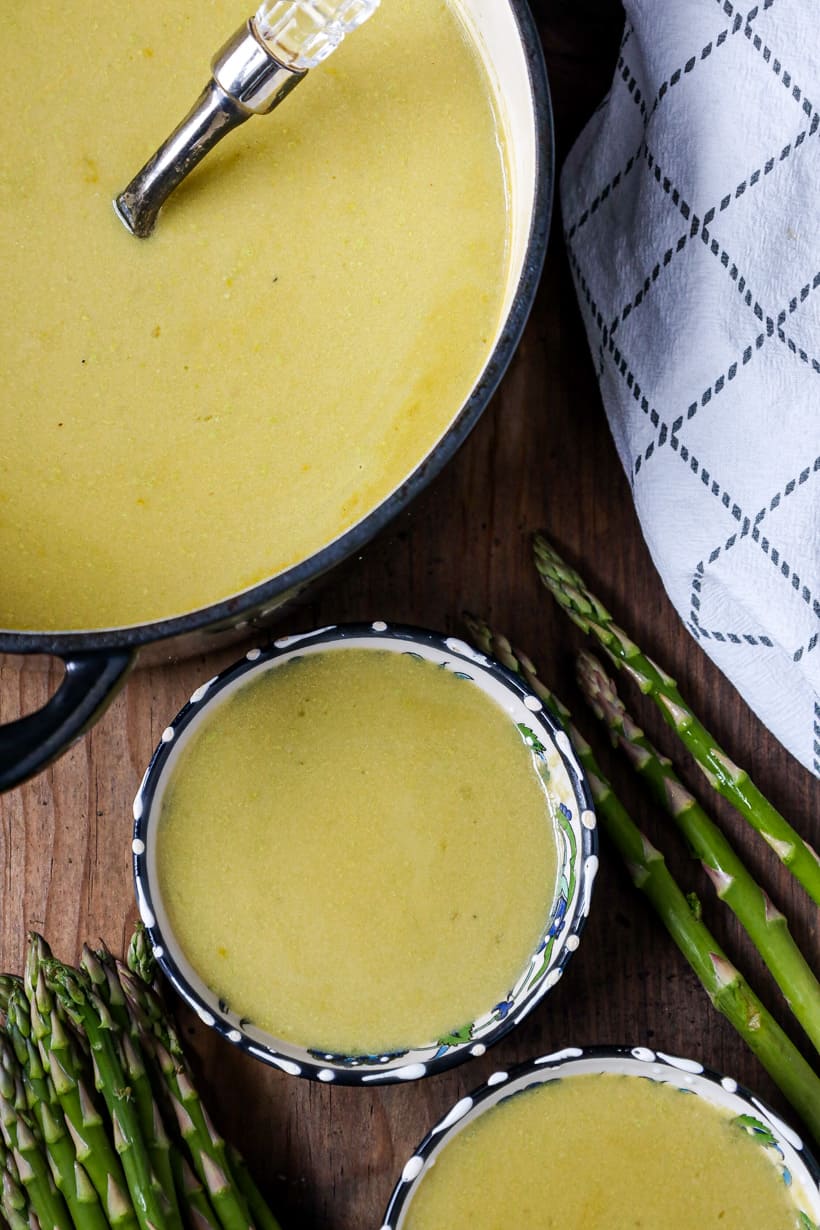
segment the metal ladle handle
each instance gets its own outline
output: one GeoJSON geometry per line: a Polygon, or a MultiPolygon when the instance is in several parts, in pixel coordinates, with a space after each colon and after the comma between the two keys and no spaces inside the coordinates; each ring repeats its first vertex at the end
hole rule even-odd
{"type": "Polygon", "coordinates": [[[252,116],[265,114],[273,110],[302,79],[307,72],[288,67],[279,61],[258,35],[251,18],[216,54],[211,64],[212,78],[188,114],[114,201],[115,210],[129,231],[139,238],[148,237],[154,229],[160,209],[173,191],[224,136],[252,116]]]}

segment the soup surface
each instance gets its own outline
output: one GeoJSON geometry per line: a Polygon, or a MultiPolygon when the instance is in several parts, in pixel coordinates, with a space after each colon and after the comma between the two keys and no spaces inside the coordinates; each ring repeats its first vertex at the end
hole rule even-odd
{"type": "Polygon", "coordinates": [[[406,478],[447,428],[483,367],[498,325],[506,273],[507,217],[504,160],[489,80],[454,11],[440,0],[390,0],[270,116],[253,119],[229,136],[170,200],[151,239],[136,241],[116,218],[110,201],[187,111],[207,80],[211,56],[254,8],[237,0],[152,0],[124,9],[110,0],[0,0],[3,34],[0,93],[7,116],[0,179],[0,305],[3,401],[0,446],[0,628],[52,630],[123,626],[195,610],[245,589],[312,554],[362,518],[406,478]],[[56,57],[48,31],[72,31],[74,53],[56,57]]]}
{"type": "Polygon", "coordinates": [[[201,978],[236,1011],[279,1038],[334,1053],[374,1053],[428,1043],[471,1022],[504,998],[526,966],[548,919],[557,880],[557,847],[551,803],[529,750],[510,717],[474,683],[407,654],[350,648],[316,653],[267,671],[220,705],[183,748],[161,807],[156,856],[160,889],[176,939],[201,978]]]}
{"type": "Polygon", "coordinates": [[[512,1225],[528,1230],[749,1230],[794,1230],[802,1224],[782,1177],[759,1144],[723,1111],[690,1094],[650,1080],[612,1075],[580,1075],[541,1085],[503,1101],[453,1138],[421,1181],[401,1230],[497,1230],[512,1225]]]}

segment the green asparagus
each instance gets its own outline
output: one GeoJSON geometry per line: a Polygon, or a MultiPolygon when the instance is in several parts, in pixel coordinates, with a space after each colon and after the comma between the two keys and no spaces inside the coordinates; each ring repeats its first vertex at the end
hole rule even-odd
{"type": "Polygon", "coordinates": [[[21,1183],[26,1190],[31,1208],[39,1220],[42,1230],[70,1230],[72,1223],[64,1201],[53,1181],[43,1142],[28,1112],[21,1071],[7,1036],[0,1038],[0,1129],[7,1149],[14,1162],[21,1183]]]}
{"type": "Polygon", "coordinates": [[[127,1005],[116,970],[85,945],[80,962],[93,984],[100,999],[120,1033],[121,1057],[130,1097],[135,1106],[142,1135],[147,1147],[150,1162],[161,1190],[168,1200],[167,1220],[170,1230],[184,1230],[176,1195],[170,1157],[170,1141],[157,1105],[139,1041],[129,1032],[130,1020],[127,1005]]]}
{"type": "Polygon", "coordinates": [[[38,1126],[55,1183],[62,1195],[75,1225],[82,1225],[85,1230],[108,1230],[109,1223],[95,1190],[84,1168],[77,1158],[74,1144],[66,1126],[64,1116],[49,1076],[44,1070],[39,1052],[31,1037],[31,1026],[28,1001],[21,985],[12,992],[7,1011],[6,1031],[19,1063],[28,1106],[38,1126]]]}
{"type": "Polygon", "coordinates": [[[138,1113],[131,1099],[127,1076],[115,1040],[115,1026],[109,1011],[96,993],[75,970],[52,959],[44,964],[46,983],[59,999],[66,1014],[76,1028],[83,1030],[89,1041],[97,1074],[96,1085],[104,1100],[111,1119],[115,1148],[119,1154],[134,1209],[142,1230],[170,1230],[170,1202],[167,1194],[163,1191],[153,1167],[138,1113]]]}
{"type": "Polygon", "coordinates": [[[585,739],[570,722],[568,709],[542,684],[528,659],[526,668],[522,668],[520,656],[513,651],[508,640],[495,634],[489,626],[473,617],[468,617],[468,629],[478,648],[487,653],[497,647],[507,668],[517,671],[552,710],[568,734],[588,780],[602,828],[623,859],[633,883],[648,897],[669,933],[699,979],[715,1008],[730,1021],[806,1124],[814,1139],[820,1143],[820,1079],[726,956],[702,920],[695,913],[667,867],[664,858],[633,821],[605,777],[585,739]]]}
{"type": "Polygon", "coordinates": [[[714,788],[727,798],[769,845],[814,901],[820,906],[820,857],[761,793],[744,770],[736,766],[695,716],[672,679],[644,654],[618,625],[600,601],[588,590],[579,574],[565,563],[543,536],[537,534],[534,541],[535,564],[542,581],[569,616],[585,633],[595,636],[616,667],[623,669],[658,706],[665,720],[676,732],[714,788]]]}
{"type": "Polygon", "coordinates": [[[669,812],[714,884],[718,895],[737,916],[780,987],[790,1008],[805,1030],[816,1049],[820,1051],[820,984],[791,935],[786,919],[751,875],[721,831],[676,775],[669,761],[660,755],[626,710],[614,684],[599,661],[591,653],[583,652],[578,656],[578,680],[581,690],[597,717],[606,723],[616,744],[622,748],[637,771],[647,783],[657,803],[669,812]]]}
{"type": "Polygon", "coordinates": [[[153,981],[155,963],[144,927],[139,926],[129,948],[130,969],[105,949],[84,949],[79,970],[55,960],[46,941],[34,932],[29,936],[24,977],[0,975],[0,1011],[5,1017],[0,1043],[0,1228],[11,1230],[278,1230],[278,1225],[237,1154],[230,1156],[199,1098],[178,1037],[153,981]]]}

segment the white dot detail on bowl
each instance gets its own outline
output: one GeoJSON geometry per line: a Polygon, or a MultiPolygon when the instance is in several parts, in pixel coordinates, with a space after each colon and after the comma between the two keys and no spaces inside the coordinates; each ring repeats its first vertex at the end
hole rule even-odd
{"type": "Polygon", "coordinates": [[[144,854],[145,850],[145,844],[140,838],[135,838],[132,842],[132,852],[137,856],[144,854]]]}
{"type": "Polygon", "coordinates": [[[654,1061],[656,1057],[654,1052],[650,1049],[641,1047],[637,1047],[632,1049],[631,1053],[634,1058],[640,1061],[650,1063],[654,1061]]]}
{"type": "Polygon", "coordinates": [[[538,1065],[543,1065],[556,1063],[564,1060],[580,1058],[584,1055],[581,1048],[569,1047],[537,1058],[534,1062],[538,1065]]]}
{"type": "Polygon", "coordinates": [[[215,1026],[215,1017],[209,1012],[201,1008],[197,1007],[196,1010],[198,1016],[202,1023],[209,1027],[215,1026]]]}
{"type": "Polygon", "coordinates": [[[543,705],[540,699],[533,695],[529,695],[524,698],[524,706],[530,711],[534,713],[541,711],[543,707],[543,705]]]}
{"type": "Polygon", "coordinates": [[[440,1122],[434,1130],[436,1133],[445,1131],[454,1124],[462,1119],[473,1107],[474,1103],[472,1097],[467,1096],[461,1099],[440,1122]]]}
{"type": "Polygon", "coordinates": [[[174,738],[174,732],[173,728],[169,726],[170,727],[166,727],[162,734],[161,739],[162,743],[166,744],[171,742],[174,738]]]}
{"type": "Polygon", "coordinates": [[[504,1083],[508,1080],[508,1072],[501,1070],[491,1074],[487,1081],[487,1085],[491,1088],[504,1083]]]}
{"type": "Polygon", "coordinates": [[[135,798],[132,810],[134,820],[138,822],[141,818],[143,813],[143,802],[142,793],[140,792],[135,798]]]}
{"type": "Polygon", "coordinates": [[[137,877],[136,886],[139,913],[142,920],[146,927],[150,929],[155,926],[155,919],[152,911],[149,906],[144,894],[144,889],[141,881],[137,877]]]}
{"type": "Polygon", "coordinates": [[[157,960],[161,960],[164,956],[164,948],[158,945],[153,947],[152,950],[153,955],[157,960]]]}
{"type": "Polygon", "coordinates": [[[683,1072],[695,1074],[702,1074],[704,1069],[702,1064],[697,1061],[692,1060],[670,1055],[659,1051],[657,1054],[658,1058],[672,1067],[683,1072]]]}
{"type": "Polygon", "coordinates": [[[581,812],[581,822],[583,826],[589,830],[594,830],[597,824],[596,817],[593,811],[586,809],[581,812]]]}
{"type": "Polygon", "coordinates": [[[794,1148],[799,1151],[803,1150],[803,1140],[798,1134],[773,1112],[761,1104],[757,1098],[752,1096],[751,1100],[763,1117],[776,1131],[785,1140],[794,1148]]]}
{"type": "Polygon", "coordinates": [[[383,621],[379,620],[373,622],[371,626],[373,631],[381,633],[387,631],[387,624],[383,621]]]}
{"type": "Polygon", "coordinates": [[[470,1054],[478,1058],[486,1052],[486,1045],[480,1042],[473,1045],[470,1049],[470,1054]]]}
{"type": "Polygon", "coordinates": [[[730,1094],[736,1094],[738,1087],[737,1082],[733,1078],[725,1077],[720,1082],[723,1089],[730,1094]]]}
{"type": "Polygon", "coordinates": [[[329,1083],[335,1080],[335,1073],[331,1070],[326,1068],[320,1070],[317,1074],[317,1079],[322,1082],[329,1083]]]}
{"type": "Polygon", "coordinates": [[[228,1032],[227,1037],[231,1042],[236,1043],[240,1042],[242,1036],[239,1030],[233,1029],[228,1032]]]}
{"type": "Polygon", "coordinates": [[[196,704],[200,703],[210,689],[215,679],[212,678],[198,687],[193,693],[190,698],[190,704],[196,704]]]}
{"type": "Polygon", "coordinates": [[[261,1059],[265,1062],[277,1067],[287,1074],[295,1076],[300,1076],[302,1072],[301,1065],[277,1055],[269,1049],[251,1045],[247,1045],[246,1049],[249,1054],[261,1059]]]}
{"type": "Polygon", "coordinates": [[[578,948],[581,940],[577,934],[571,934],[566,938],[565,947],[568,951],[576,951],[578,948]]]}
{"type": "Polygon", "coordinates": [[[424,1162],[422,1158],[417,1155],[415,1155],[409,1159],[404,1168],[402,1174],[402,1181],[408,1183],[414,1181],[420,1174],[424,1166],[424,1162]]]}
{"type": "Polygon", "coordinates": [[[257,661],[261,656],[261,649],[257,647],[250,649],[246,654],[246,660],[250,662],[257,661]]]}

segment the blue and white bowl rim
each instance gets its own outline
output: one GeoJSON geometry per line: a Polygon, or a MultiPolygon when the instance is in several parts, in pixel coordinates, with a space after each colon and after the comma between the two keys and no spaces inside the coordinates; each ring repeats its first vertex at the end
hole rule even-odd
{"type": "Polygon", "coordinates": [[[699,1062],[641,1046],[625,1047],[608,1046],[568,1047],[491,1074],[484,1084],[455,1103],[428,1133],[405,1164],[389,1200],[380,1230],[401,1230],[413,1196],[428,1168],[455,1135],[499,1102],[535,1086],[575,1075],[612,1073],[652,1079],[694,1093],[715,1104],[733,1108],[738,1115],[752,1116],[773,1136],[792,1185],[796,1183],[803,1199],[798,1208],[820,1225],[820,1166],[799,1134],[766,1103],[734,1079],[723,1075],[699,1062]]]}
{"type": "Polygon", "coordinates": [[[328,1083],[374,1085],[411,1080],[443,1070],[472,1056],[478,1056],[511,1030],[560,979],[572,952],[576,949],[590,906],[592,889],[598,866],[598,836],[588,784],[562,727],[521,678],[496,661],[457,638],[411,626],[375,621],[328,626],[294,636],[283,636],[265,648],[253,648],[225,670],[198,687],[162,735],[134,800],[133,866],[137,904],[157,960],[168,980],[204,1023],[249,1054],[286,1072],[328,1083]],[[539,737],[556,749],[570,783],[576,806],[569,823],[576,842],[574,891],[567,903],[544,975],[519,998],[513,996],[503,1019],[481,1018],[468,1039],[443,1047],[439,1041],[405,1051],[363,1056],[337,1055],[313,1051],[272,1037],[232,1011],[199,979],[174,941],[152,873],[155,826],[167,775],[188,734],[201,720],[208,706],[245,683],[252,672],[270,669],[295,657],[332,647],[355,645],[359,647],[382,648],[397,652],[416,652],[435,661],[468,667],[490,682],[501,686],[531,723],[539,737]]]}

